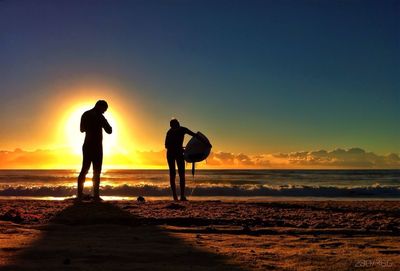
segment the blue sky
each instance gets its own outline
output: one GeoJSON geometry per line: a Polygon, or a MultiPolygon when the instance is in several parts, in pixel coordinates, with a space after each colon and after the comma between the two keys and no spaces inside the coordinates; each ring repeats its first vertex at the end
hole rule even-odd
{"type": "Polygon", "coordinates": [[[118,97],[135,105],[135,111],[148,135],[151,146],[144,143],[145,137],[137,139],[145,148],[163,149],[163,138],[170,117],[175,116],[185,125],[194,130],[206,131],[218,149],[235,152],[256,153],[360,147],[378,153],[399,152],[400,83],[398,79],[400,72],[400,1],[140,1],[6,1],[0,1],[0,106],[2,110],[0,121],[6,129],[0,133],[0,147],[9,148],[11,144],[30,147],[22,143],[29,138],[37,137],[37,147],[48,146],[49,142],[40,139],[43,132],[36,124],[42,121],[36,117],[55,92],[53,86],[66,85],[89,81],[104,81],[119,85],[118,97]],[[27,124],[32,126],[30,134],[23,133],[27,124]]]}

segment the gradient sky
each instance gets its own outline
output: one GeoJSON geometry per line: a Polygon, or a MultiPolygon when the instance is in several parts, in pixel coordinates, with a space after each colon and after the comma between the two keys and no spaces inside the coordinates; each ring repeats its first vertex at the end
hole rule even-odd
{"type": "Polygon", "coordinates": [[[0,150],[11,150],[18,147],[29,150],[54,147],[61,140],[55,130],[60,124],[62,111],[83,99],[95,102],[97,98],[105,98],[119,114],[128,138],[132,138],[138,150],[163,150],[164,136],[171,117],[178,117],[184,126],[205,132],[213,142],[215,151],[254,154],[357,147],[380,154],[400,153],[400,15],[400,1],[381,1],[299,1],[86,1],[20,1],[2,0],[0,4],[0,137],[0,150]]]}

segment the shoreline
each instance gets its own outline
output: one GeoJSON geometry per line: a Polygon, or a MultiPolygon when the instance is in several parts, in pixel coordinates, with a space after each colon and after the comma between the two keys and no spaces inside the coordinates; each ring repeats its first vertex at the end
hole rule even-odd
{"type": "MultiPolygon", "coordinates": [[[[389,197],[385,198],[381,197],[334,197],[312,196],[188,196],[189,201],[213,201],[236,202],[282,202],[290,201],[299,202],[307,201],[316,202],[330,201],[357,202],[367,202],[371,201],[375,202],[386,201],[391,201],[396,202],[400,201],[400,197],[389,197]]],[[[0,196],[0,201],[15,200],[34,200],[57,201],[64,201],[73,198],[74,196],[57,197],[53,196],[0,196]]],[[[105,201],[120,201],[135,202],[138,196],[100,196],[105,201]]],[[[146,201],[172,201],[171,196],[145,196],[146,201]]]]}

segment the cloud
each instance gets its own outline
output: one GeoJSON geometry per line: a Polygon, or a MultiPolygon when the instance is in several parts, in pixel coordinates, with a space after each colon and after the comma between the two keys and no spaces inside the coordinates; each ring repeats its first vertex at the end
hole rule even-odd
{"type": "Polygon", "coordinates": [[[296,152],[285,154],[278,154],[274,157],[287,159],[288,165],[296,165],[300,167],[337,168],[400,168],[400,159],[398,155],[393,153],[388,155],[378,155],[372,152],[367,152],[360,148],[352,148],[347,150],[339,148],[331,151],[324,150],[305,152],[296,152]]]}
{"type": "MultiPolygon", "coordinates": [[[[237,154],[230,152],[212,152],[206,161],[198,164],[196,168],[216,168],[283,169],[292,169],[296,168],[303,169],[351,169],[396,169],[400,168],[400,158],[398,154],[393,153],[386,155],[379,155],[372,152],[368,152],[360,148],[356,148],[344,149],[339,148],[329,151],[325,150],[305,151],[286,153],[264,154],[253,155],[242,153],[237,154]]],[[[6,169],[19,168],[79,168],[82,159],[80,154],[72,154],[64,149],[26,151],[19,149],[12,151],[0,151],[0,168],[6,169]]],[[[135,151],[125,154],[118,153],[111,155],[105,155],[104,160],[105,167],[133,168],[166,168],[167,165],[166,160],[165,150],[159,151],[135,151]]]]}
{"type": "Polygon", "coordinates": [[[226,152],[212,152],[207,159],[207,165],[213,165],[217,166],[226,165],[234,165],[234,161],[235,157],[234,154],[226,152]]]}
{"type": "Polygon", "coordinates": [[[357,169],[395,169],[400,168],[400,158],[398,154],[393,153],[386,155],[378,155],[372,152],[367,152],[360,148],[356,148],[344,149],[338,148],[331,151],[323,150],[305,151],[286,153],[251,155],[241,153],[237,154],[226,152],[216,152],[211,154],[207,160],[207,166],[213,167],[240,168],[276,168],[280,169],[289,168],[310,168],[344,169],[348,168],[357,169]]]}
{"type": "Polygon", "coordinates": [[[266,159],[266,156],[262,155],[258,155],[252,156],[245,154],[241,153],[237,154],[226,152],[212,152],[207,159],[206,164],[208,166],[216,166],[228,168],[236,168],[234,167],[243,168],[255,168],[253,167],[262,168],[260,167],[267,168],[270,164],[269,160],[266,159]]]}

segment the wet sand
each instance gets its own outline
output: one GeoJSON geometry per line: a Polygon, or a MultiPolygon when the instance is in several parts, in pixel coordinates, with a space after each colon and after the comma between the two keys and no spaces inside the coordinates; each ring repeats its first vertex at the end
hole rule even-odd
{"type": "Polygon", "coordinates": [[[151,201],[143,203],[123,201],[98,203],[86,202],[79,204],[67,201],[0,200],[0,270],[400,270],[400,201],[339,201],[247,202],[195,201],[191,202],[151,201]]]}

